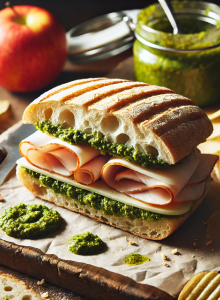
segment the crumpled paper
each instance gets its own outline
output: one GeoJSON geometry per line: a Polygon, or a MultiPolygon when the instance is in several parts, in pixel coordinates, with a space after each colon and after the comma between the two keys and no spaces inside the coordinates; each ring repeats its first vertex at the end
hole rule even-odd
{"type": "Polygon", "coordinates": [[[39,240],[17,239],[8,236],[0,229],[0,238],[6,241],[12,242],[19,245],[35,247],[48,254],[54,254],[63,259],[88,263],[129,277],[140,283],[152,285],[157,287],[175,296],[179,293],[185,283],[195,274],[202,271],[220,270],[220,239],[219,235],[213,236],[210,244],[210,229],[207,237],[207,224],[209,219],[216,211],[220,211],[220,184],[217,182],[213,182],[210,190],[203,202],[194,214],[175,232],[169,237],[161,241],[154,241],[142,239],[123,231],[95,221],[87,217],[41,200],[33,196],[26,188],[22,187],[14,174],[13,176],[0,187],[0,193],[5,202],[0,202],[0,214],[8,207],[22,202],[26,204],[41,203],[49,207],[57,210],[61,215],[66,223],[59,231],[39,240]],[[103,253],[91,256],[82,256],[73,254],[68,250],[67,241],[72,235],[85,232],[89,231],[99,236],[107,245],[107,250],[103,253]],[[131,253],[138,253],[146,255],[150,257],[151,261],[145,263],[137,266],[129,266],[124,263],[125,256],[131,253]],[[163,266],[162,252],[167,256],[167,266],[163,266]],[[178,251],[178,254],[171,253],[176,247],[178,251]],[[134,241],[136,245],[130,245],[129,241],[134,241]]]}
{"type": "MultiPolygon", "coordinates": [[[[212,215],[220,211],[220,186],[219,181],[215,178],[207,195],[199,207],[187,221],[176,231],[169,237],[161,241],[153,241],[140,238],[116,228],[97,222],[87,217],[41,200],[35,197],[25,188],[21,186],[14,173],[0,188],[0,193],[5,202],[0,202],[0,214],[8,207],[22,202],[26,204],[41,203],[58,211],[66,222],[65,226],[55,233],[39,240],[27,240],[17,239],[7,236],[0,228],[0,238],[6,241],[12,242],[18,245],[35,247],[48,254],[54,254],[63,259],[83,262],[115,272],[131,278],[140,283],[154,286],[165,291],[175,297],[179,294],[183,286],[194,274],[204,271],[220,271],[220,236],[217,234],[211,235],[212,227],[212,215]],[[91,256],[82,256],[73,254],[68,250],[67,241],[72,235],[85,232],[89,231],[99,236],[107,245],[107,250],[103,253],[91,256]],[[125,256],[131,253],[139,253],[149,256],[151,260],[141,265],[133,266],[125,265],[124,260],[125,256]],[[163,263],[164,261],[161,255],[163,253],[167,258],[165,267],[163,263]],[[176,247],[178,251],[177,255],[171,253],[176,247]],[[130,241],[135,241],[133,245],[129,244],[130,241]]],[[[114,77],[121,77],[119,73],[114,77]]],[[[123,69],[123,64],[119,67],[123,69]]]]}

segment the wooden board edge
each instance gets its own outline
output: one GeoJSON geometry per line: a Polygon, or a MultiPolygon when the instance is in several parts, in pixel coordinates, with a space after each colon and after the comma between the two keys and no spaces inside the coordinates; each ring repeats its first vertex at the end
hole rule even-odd
{"type": "Polygon", "coordinates": [[[20,246],[0,239],[0,264],[6,266],[15,270],[40,279],[44,279],[48,282],[90,298],[100,300],[110,300],[114,299],[121,300],[154,300],[158,299],[163,300],[174,300],[175,298],[163,291],[155,287],[145,284],[141,284],[136,282],[132,279],[122,275],[108,271],[103,268],[99,268],[88,264],[60,259],[55,255],[49,255],[36,248],[24,246],[20,246]]]}

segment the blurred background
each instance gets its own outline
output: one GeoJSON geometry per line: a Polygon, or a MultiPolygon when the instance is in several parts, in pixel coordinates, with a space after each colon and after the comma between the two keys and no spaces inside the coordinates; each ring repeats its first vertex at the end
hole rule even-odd
{"type": "MultiPolygon", "coordinates": [[[[70,29],[74,26],[82,22],[97,16],[107,13],[115,11],[125,10],[129,9],[142,8],[156,1],[146,0],[109,0],[104,1],[102,0],[45,0],[12,0],[10,4],[17,5],[34,5],[45,8],[54,14],[61,22],[66,30],[70,29]]],[[[6,1],[0,0],[0,9],[4,9],[6,1]]]]}
{"type": "MultiPolygon", "coordinates": [[[[74,26],[82,22],[97,16],[115,11],[125,10],[130,9],[143,8],[158,1],[152,0],[96,0],[13,0],[9,2],[13,5],[33,5],[43,7],[51,12],[60,20],[64,27],[66,31],[71,29],[74,26]]],[[[6,1],[0,0],[0,9],[4,9],[6,1]]],[[[220,0],[206,1],[215,3],[220,5],[220,0]]]]}

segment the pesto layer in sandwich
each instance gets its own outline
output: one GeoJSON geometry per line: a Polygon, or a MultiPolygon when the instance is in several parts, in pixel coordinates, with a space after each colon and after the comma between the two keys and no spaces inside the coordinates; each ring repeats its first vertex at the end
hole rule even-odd
{"type": "Polygon", "coordinates": [[[86,133],[71,127],[65,128],[60,125],[53,125],[49,120],[45,120],[34,124],[36,129],[60,139],[71,144],[76,145],[76,144],[87,145],[99,150],[100,150],[102,155],[108,154],[116,157],[120,157],[126,160],[140,165],[143,167],[164,168],[169,167],[169,164],[163,160],[158,158],[155,158],[150,154],[145,153],[136,149],[132,146],[128,146],[124,144],[117,144],[116,142],[112,142],[108,141],[105,137],[100,137],[101,133],[100,132],[86,133]]]}
{"type": "Polygon", "coordinates": [[[39,181],[41,186],[52,189],[54,193],[61,194],[66,196],[77,201],[82,205],[86,205],[91,207],[97,210],[102,211],[102,214],[108,216],[115,215],[113,216],[127,217],[130,219],[137,219],[157,221],[167,219],[174,219],[178,218],[184,215],[166,215],[148,211],[140,208],[134,207],[98,194],[94,192],[88,191],[84,189],[76,187],[67,183],[63,182],[42,174],[34,171],[22,166],[19,167],[31,176],[39,181]]]}

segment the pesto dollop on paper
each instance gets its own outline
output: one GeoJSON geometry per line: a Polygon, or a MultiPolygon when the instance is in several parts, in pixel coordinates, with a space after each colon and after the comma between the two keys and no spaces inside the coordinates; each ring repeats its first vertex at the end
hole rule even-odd
{"type": "Polygon", "coordinates": [[[129,254],[129,255],[125,257],[124,262],[127,264],[132,266],[137,265],[143,264],[143,263],[151,260],[148,256],[135,253],[133,253],[129,254]]]}
{"type": "Polygon", "coordinates": [[[3,231],[8,235],[16,238],[29,239],[36,239],[42,237],[55,231],[60,228],[63,220],[58,212],[47,207],[43,205],[39,204],[26,205],[22,203],[8,208],[7,208],[0,217],[0,226],[3,231]]]}
{"type": "Polygon", "coordinates": [[[86,233],[78,234],[77,234],[71,237],[68,241],[68,248],[72,253],[80,255],[96,254],[100,253],[103,249],[104,245],[103,241],[96,235],[93,235],[93,234],[89,232],[84,232],[86,233]]]}

